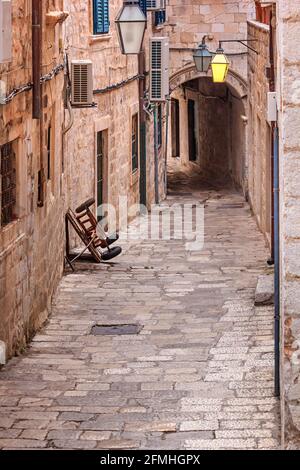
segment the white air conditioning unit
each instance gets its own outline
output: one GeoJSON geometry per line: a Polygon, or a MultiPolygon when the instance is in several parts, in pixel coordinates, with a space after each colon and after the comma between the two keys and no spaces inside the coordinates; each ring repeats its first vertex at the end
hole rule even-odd
{"type": "Polygon", "coordinates": [[[10,62],[12,59],[12,0],[0,0],[0,63],[10,62]]]}
{"type": "Polygon", "coordinates": [[[150,101],[157,102],[165,101],[167,96],[169,95],[169,38],[165,37],[154,37],[150,39],[150,101]]]}
{"type": "Polygon", "coordinates": [[[93,103],[93,69],[91,60],[73,60],[71,63],[71,102],[72,106],[76,107],[80,107],[91,106],[93,103]]]}
{"type": "Polygon", "coordinates": [[[164,10],[166,7],[166,0],[146,0],[147,11],[151,11],[164,10]]]}

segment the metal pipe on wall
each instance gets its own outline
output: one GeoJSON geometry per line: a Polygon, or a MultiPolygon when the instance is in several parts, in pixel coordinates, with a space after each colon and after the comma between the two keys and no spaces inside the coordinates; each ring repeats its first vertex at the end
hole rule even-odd
{"type": "MultiPolygon", "coordinates": [[[[280,328],[281,315],[280,308],[280,230],[279,207],[280,203],[279,192],[279,132],[277,123],[272,123],[272,147],[271,164],[272,186],[272,213],[271,217],[272,221],[271,248],[271,258],[268,264],[274,264],[274,305],[275,309],[274,322],[274,347],[275,353],[274,376],[275,382],[274,387],[276,396],[279,397],[281,392],[280,387],[280,339],[281,341],[280,328]]],[[[270,63],[269,88],[271,92],[276,91],[275,60],[274,49],[274,42],[275,38],[274,29],[274,21],[276,17],[276,6],[274,6],[270,16],[270,38],[269,49],[270,63]]]]}
{"type": "Polygon", "coordinates": [[[40,119],[41,115],[41,85],[40,81],[41,73],[41,46],[42,24],[42,2],[39,0],[32,0],[32,81],[33,85],[32,98],[32,115],[33,119],[40,119]]]}
{"type": "MultiPolygon", "coordinates": [[[[274,51],[274,43],[273,45],[274,38],[273,17],[273,11],[270,16],[270,22],[269,26],[270,28],[269,51],[270,65],[269,88],[270,92],[276,92],[275,81],[275,74],[274,51]]],[[[274,241],[274,193],[272,189],[271,199],[272,203],[271,216],[271,257],[268,264],[274,264],[274,248],[275,250],[274,241]]],[[[272,183],[274,180],[274,134],[273,136],[274,130],[272,126],[272,140],[271,144],[272,148],[271,161],[271,173],[272,183]]]]}
{"type": "Polygon", "coordinates": [[[277,124],[275,125],[273,130],[274,148],[274,275],[274,284],[275,290],[274,294],[275,314],[274,336],[275,346],[275,394],[278,398],[280,395],[280,233],[279,210],[280,201],[279,200],[279,137],[277,124]]]}
{"type": "Polygon", "coordinates": [[[147,172],[146,149],[146,115],[144,109],[144,97],[146,88],[145,87],[145,53],[143,50],[138,57],[139,86],[139,120],[140,142],[140,204],[146,206],[147,204],[147,172]]]}
{"type": "Polygon", "coordinates": [[[167,195],[167,169],[168,151],[169,131],[169,126],[170,106],[170,102],[171,100],[169,96],[167,97],[166,106],[166,123],[165,142],[165,172],[164,177],[165,191],[165,195],[167,195]]]}
{"type": "Polygon", "coordinates": [[[157,122],[157,107],[155,104],[153,113],[154,119],[154,156],[155,170],[154,174],[155,178],[155,204],[159,204],[159,173],[158,152],[158,143],[157,122]]]}

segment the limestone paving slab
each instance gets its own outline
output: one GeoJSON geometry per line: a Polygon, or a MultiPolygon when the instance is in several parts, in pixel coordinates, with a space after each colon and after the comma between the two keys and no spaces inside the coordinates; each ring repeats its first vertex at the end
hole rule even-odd
{"type": "MultiPolygon", "coordinates": [[[[273,309],[269,306],[254,307],[255,290],[258,278],[265,270],[268,251],[242,196],[232,189],[202,189],[200,180],[183,174],[170,174],[170,189],[177,192],[164,202],[164,212],[171,204],[205,201],[205,242],[203,251],[195,252],[187,251],[185,240],[122,240],[123,255],[109,264],[93,265],[86,262],[77,263],[75,273],[66,272],[53,301],[52,314],[47,324],[35,337],[22,357],[14,358],[0,372],[0,448],[95,449],[271,449],[279,447],[279,405],[273,394],[273,309]],[[94,324],[114,325],[138,323],[144,327],[139,335],[95,337],[89,333],[94,324]],[[189,188],[189,195],[180,195],[180,187],[189,188]],[[238,208],[225,208],[236,203],[238,208]]],[[[134,233],[140,221],[145,234],[145,218],[133,222],[129,232],[134,233]]]]}

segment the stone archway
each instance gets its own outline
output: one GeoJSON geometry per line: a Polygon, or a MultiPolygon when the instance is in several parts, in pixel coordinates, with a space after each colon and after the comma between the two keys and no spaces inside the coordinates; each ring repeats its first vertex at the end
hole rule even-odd
{"type": "MultiPolygon", "coordinates": [[[[245,193],[247,192],[247,135],[246,131],[247,119],[247,96],[248,86],[246,80],[232,68],[229,72],[225,84],[213,84],[210,74],[199,73],[193,63],[189,64],[172,74],[170,81],[170,93],[172,100],[179,101],[180,105],[180,139],[180,160],[183,165],[198,165],[204,173],[213,180],[225,181],[230,180],[245,193]],[[195,121],[189,119],[190,105],[192,100],[196,102],[195,121]],[[194,145],[191,136],[191,121],[193,127],[196,120],[197,141],[194,145]],[[191,147],[195,148],[194,159],[190,151],[191,147]]],[[[171,130],[171,142],[173,137],[175,133],[171,130]]]]}
{"type": "MultiPolygon", "coordinates": [[[[212,76],[209,74],[198,72],[194,64],[190,63],[185,67],[177,71],[171,75],[170,80],[170,94],[179,86],[186,82],[196,79],[204,77],[208,77],[212,76]]],[[[230,68],[227,78],[226,83],[235,89],[241,98],[246,98],[248,90],[248,85],[245,79],[238,73],[234,70],[230,68]]]]}

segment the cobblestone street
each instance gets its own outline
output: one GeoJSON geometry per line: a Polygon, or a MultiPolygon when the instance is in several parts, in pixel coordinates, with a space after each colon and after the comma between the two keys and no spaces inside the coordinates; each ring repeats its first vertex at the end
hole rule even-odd
{"type": "Polygon", "coordinates": [[[24,355],[10,361],[0,372],[0,448],[117,449],[270,449],[279,447],[279,408],[273,392],[273,307],[254,307],[254,294],[258,276],[265,271],[268,254],[263,238],[242,196],[230,188],[220,189],[202,185],[199,190],[199,179],[173,173],[170,178],[170,194],[166,203],[205,202],[205,247],[201,252],[187,252],[184,240],[161,241],[139,240],[123,243],[123,255],[109,264],[76,263],[76,273],[68,273],[62,280],[54,302],[52,315],[46,327],[36,335],[24,355]],[[91,327],[96,325],[137,324],[144,326],[139,334],[118,336],[91,336],[91,327]]]}

